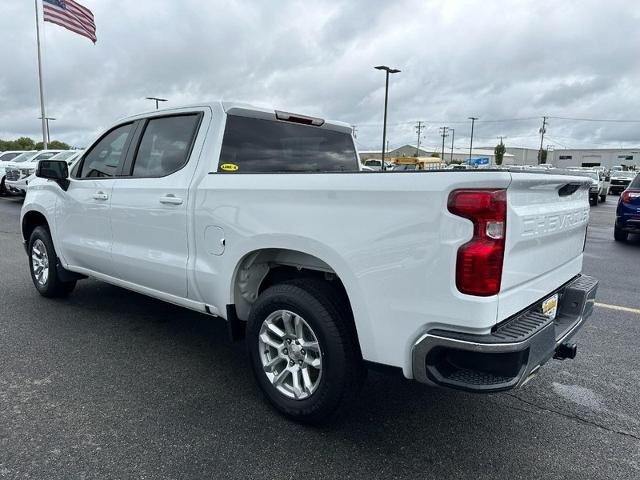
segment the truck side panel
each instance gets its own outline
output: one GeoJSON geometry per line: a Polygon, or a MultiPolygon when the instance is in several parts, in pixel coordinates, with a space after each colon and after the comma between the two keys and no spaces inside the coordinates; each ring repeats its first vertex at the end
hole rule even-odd
{"type": "Polygon", "coordinates": [[[203,301],[223,311],[226,304],[234,304],[233,283],[237,264],[249,253],[263,248],[281,248],[303,252],[316,257],[331,267],[344,283],[351,302],[363,354],[366,360],[402,367],[410,377],[408,339],[414,339],[427,328],[451,326],[463,331],[484,333],[496,323],[497,297],[480,298],[460,294],[455,287],[455,260],[458,247],[472,237],[472,224],[447,212],[447,199],[450,191],[457,188],[506,188],[511,180],[508,172],[426,172],[421,173],[374,174],[370,173],[340,174],[208,174],[200,182],[195,195],[195,237],[196,245],[194,279],[203,301]],[[213,243],[217,240],[206,234],[212,230],[224,236],[225,249],[222,255],[213,243]]]}

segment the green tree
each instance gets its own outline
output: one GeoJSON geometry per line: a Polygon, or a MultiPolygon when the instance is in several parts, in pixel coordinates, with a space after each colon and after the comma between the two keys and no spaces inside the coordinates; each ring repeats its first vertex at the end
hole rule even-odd
{"type": "Polygon", "coordinates": [[[495,162],[496,165],[502,165],[505,152],[506,152],[506,148],[501,139],[500,143],[494,148],[495,162]]]}
{"type": "MultiPolygon", "coordinates": [[[[66,150],[71,149],[69,145],[63,142],[56,140],[54,140],[48,143],[48,149],[59,150],[66,150]]],[[[39,150],[43,149],[43,142],[39,142],[35,144],[35,149],[39,150]]]]}
{"type": "Polygon", "coordinates": [[[21,137],[13,141],[14,144],[16,148],[13,149],[17,150],[32,150],[35,148],[35,144],[34,140],[28,137],[21,137]]]}
{"type": "Polygon", "coordinates": [[[430,156],[430,157],[435,158],[440,158],[440,154],[436,152],[433,152],[430,156]]]}

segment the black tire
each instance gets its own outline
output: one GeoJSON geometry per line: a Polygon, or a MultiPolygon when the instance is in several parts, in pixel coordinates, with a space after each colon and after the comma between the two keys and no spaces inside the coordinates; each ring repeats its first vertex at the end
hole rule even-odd
{"type": "Polygon", "coordinates": [[[262,292],[254,305],[248,322],[246,340],[252,368],[258,384],[271,404],[280,412],[295,421],[311,424],[319,424],[333,419],[338,413],[343,412],[356,397],[362,386],[366,373],[359,346],[350,308],[344,295],[339,293],[329,282],[310,278],[290,281],[272,286],[262,292]],[[309,325],[315,334],[322,352],[322,375],[315,391],[308,398],[296,399],[287,397],[276,388],[267,377],[264,371],[259,350],[259,335],[262,324],[267,317],[277,310],[288,310],[302,317],[309,325]]]}
{"type": "Polygon", "coordinates": [[[614,227],[614,237],[615,241],[622,242],[626,241],[628,238],[629,233],[625,231],[618,228],[619,227],[614,227]]]}
{"type": "Polygon", "coordinates": [[[31,277],[35,287],[42,296],[50,298],[64,297],[70,294],[76,286],[76,280],[64,282],[60,280],[56,266],[59,261],[55,251],[51,237],[47,228],[43,226],[38,226],[33,231],[30,237],[28,247],[28,255],[31,277]],[[34,263],[32,260],[34,246],[38,241],[42,243],[46,251],[47,261],[46,267],[47,273],[46,281],[42,282],[39,281],[34,271],[34,263]]]}
{"type": "Polygon", "coordinates": [[[606,202],[607,196],[606,194],[600,196],[600,201],[602,202],[606,202]]]}
{"type": "Polygon", "coordinates": [[[4,196],[8,193],[6,189],[5,182],[5,177],[2,177],[1,181],[0,179],[0,196],[4,196]]]}
{"type": "Polygon", "coordinates": [[[598,204],[598,198],[597,196],[595,197],[591,197],[589,198],[589,202],[590,206],[597,206],[598,204]]]}

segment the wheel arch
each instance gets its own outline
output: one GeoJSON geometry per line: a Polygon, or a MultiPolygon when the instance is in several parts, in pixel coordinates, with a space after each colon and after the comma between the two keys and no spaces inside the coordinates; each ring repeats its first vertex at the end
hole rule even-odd
{"type": "Polygon", "coordinates": [[[34,229],[39,226],[45,226],[51,234],[51,228],[48,220],[45,215],[41,212],[37,210],[29,210],[22,215],[21,226],[21,230],[24,241],[28,242],[34,229]]]}
{"type": "Polygon", "coordinates": [[[271,285],[288,280],[307,277],[322,278],[328,282],[333,282],[338,294],[343,294],[350,309],[356,336],[362,349],[364,341],[370,334],[364,308],[355,278],[345,266],[338,266],[339,262],[328,260],[323,256],[293,248],[285,247],[257,248],[248,252],[240,258],[235,267],[231,281],[231,302],[235,307],[237,317],[241,320],[247,320],[251,311],[252,306],[260,293],[271,285]]]}

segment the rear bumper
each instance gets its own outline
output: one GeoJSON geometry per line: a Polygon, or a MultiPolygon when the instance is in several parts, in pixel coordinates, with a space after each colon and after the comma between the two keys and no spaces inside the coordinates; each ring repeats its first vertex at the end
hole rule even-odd
{"type": "Polygon", "coordinates": [[[629,215],[628,218],[624,216],[620,217],[620,216],[616,218],[616,227],[619,229],[629,233],[640,233],[640,218],[634,218],[629,215]]]}
{"type": "Polygon", "coordinates": [[[556,318],[552,320],[541,313],[541,300],[526,310],[517,314],[498,325],[491,334],[476,335],[440,330],[432,330],[420,337],[413,347],[412,360],[414,378],[420,382],[476,392],[492,392],[506,390],[520,386],[536,373],[540,367],[555,355],[558,348],[575,334],[592,312],[598,283],[596,279],[586,276],[578,276],[555,292],[559,294],[558,311],[556,318]]]}

